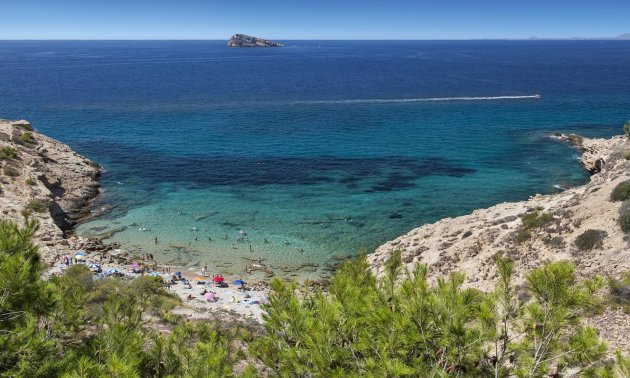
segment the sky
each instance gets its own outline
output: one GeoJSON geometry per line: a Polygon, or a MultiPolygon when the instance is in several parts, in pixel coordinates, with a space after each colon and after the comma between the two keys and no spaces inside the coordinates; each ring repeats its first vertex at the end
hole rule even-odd
{"type": "Polygon", "coordinates": [[[385,0],[231,0],[0,0],[0,39],[227,39],[233,33],[243,33],[271,39],[481,39],[504,38],[517,39],[533,37],[554,38],[581,37],[609,37],[630,32],[630,0],[385,0]]]}

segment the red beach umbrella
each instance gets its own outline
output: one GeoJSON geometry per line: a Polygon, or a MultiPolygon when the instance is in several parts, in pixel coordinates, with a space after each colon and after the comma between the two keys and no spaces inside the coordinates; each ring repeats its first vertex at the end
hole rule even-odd
{"type": "Polygon", "coordinates": [[[219,283],[224,281],[224,278],[221,276],[216,276],[213,278],[213,282],[215,283],[219,283]]]}

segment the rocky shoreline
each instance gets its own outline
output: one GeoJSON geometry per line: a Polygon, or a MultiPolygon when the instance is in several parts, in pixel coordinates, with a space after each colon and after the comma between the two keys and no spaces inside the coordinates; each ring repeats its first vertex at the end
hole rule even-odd
{"type": "MultiPolygon", "coordinates": [[[[44,276],[59,274],[67,267],[63,262],[64,255],[72,259],[78,250],[85,252],[85,264],[99,264],[104,272],[114,268],[123,275],[132,278],[143,274],[134,272],[131,263],[158,272],[166,271],[171,272],[180,271],[189,282],[195,282],[194,277],[200,273],[174,266],[161,266],[143,256],[136,256],[123,251],[117,243],[103,243],[103,238],[89,238],[78,236],[74,233],[74,226],[81,221],[91,218],[90,205],[99,195],[99,181],[102,171],[98,165],[73,151],[66,145],[34,131],[29,122],[22,120],[16,121],[0,119],[0,163],[2,167],[0,205],[3,218],[24,225],[25,216],[38,221],[39,227],[34,237],[34,242],[38,246],[43,262],[50,265],[44,276]]],[[[268,281],[248,283],[248,291],[239,291],[234,287],[226,289],[212,287],[220,299],[215,303],[206,302],[198,292],[207,286],[195,285],[189,288],[183,280],[172,286],[170,290],[181,297],[183,303],[174,312],[190,318],[232,320],[255,323],[262,321],[260,305],[250,304],[250,298],[264,299],[268,290],[268,281]]],[[[171,277],[169,272],[164,277],[171,277]]]]}
{"type": "Polygon", "coordinates": [[[106,250],[117,247],[114,245],[105,246],[101,241],[81,238],[74,235],[73,227],[83,219],[90,216],[90,204],[99,194],[99,182],[101,167],[73,151],[66,145],[34,131],[29,122],[22,120],[16,121],[0,120],[0,147],[3,152],[0,162],[2,166],[0,208],[3,218],[19,223],[23,223],[25,215],[39,222],[39,228],[35,236],[35,241],[39,248],[43,260],[48,263],[55,261],[59,255],[77,249],[106,250]]]}
{"type": "MultiPolygon", "coordinates": [[[[619,228],[618,217],[621,202],[610,201],[611,193],[617,184],[630,178],[630,161],[624,157],[630,148],[630,139],[620,136],[607,139],[589,139],[571,135],[555,134],[552,138],[564,143],[569,143],[582,153],[581,162],[585,169],[592,174],[590,182],[585,185],[568,189],[556,194],[531,196],[529,200],[511,203],[503,203],[484,209],[475,210],[471,214],[453,218],[447,218],[415,229],[379,247],[368,258],[371,268],[378,277],[384,275],[384,265],[393,251],[400,251],[402,259],[409,272],[418,264],[428,264],[432,281],[455,271],[466,272],[466,286],[488,290],[498,276],[492,259],[498,254],[506,255],[514,261],[517,280],[522,281],[524,273],[548,261],[569,260],[576,265],[578,274],[584,277],[599,275],[618,278],[621,273],[630,271],[630,250],[628,236],[619,228]],[[605,237],[598,247],[589,250],[579,249],[575,240],[588,230],[604,231],[605,237]]],[[[614,346],[629,350],[630,342],[626,337],[630,332],[630,316],[622,312],[610,310],[589,320],[599,329],[602,336],[614,346]]]]}

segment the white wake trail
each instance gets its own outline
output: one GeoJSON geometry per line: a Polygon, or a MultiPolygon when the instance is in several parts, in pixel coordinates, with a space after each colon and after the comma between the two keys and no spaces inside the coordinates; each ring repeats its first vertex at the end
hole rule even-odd
{"type": "Polygon", "coordinates": [[[506,96],[465,97],[442,97],[420,98],[385,99],[360,99],[338,100],[321,100],[299,101],[292,101],[291,104],[349,104],[392,103],[402,103],[425,102],[459,101],[484,101],[507,100],[530,99],[538,99],[542,97],[538,94],[534,94],[532,95],[506,96]]]}

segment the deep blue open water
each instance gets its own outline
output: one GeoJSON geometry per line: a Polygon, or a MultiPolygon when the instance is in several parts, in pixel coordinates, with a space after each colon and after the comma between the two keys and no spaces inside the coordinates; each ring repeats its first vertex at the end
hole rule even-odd
{"type": "Polygon", "coordinates": [[[549,132],[563,131],[601,137],[619,133],[624,122],[630,118],[630,41],[365,41],[288,41],[288,47],[272,49],[228,49],[223,41],[0,41],[0,118],[26,118],[41,132],[60,140],[104,167],[103,195],[96,208],[116,206],[112,211],[78,228],[80,233],[93,235],[125,227],[111,239],[123,243],[123,249],[150,251],[166,263],[223,265],[223,269],[239,271],[248,258],[263,258],[274,266],[312,262],[323,264],[335,260],[332,256],[367,251],[419,225],[505,201],[521,200],[536,193],[552,193],[555,185],[577,185],[588,180],[576,159],[576,151],[548,139],[549,132]]]}

